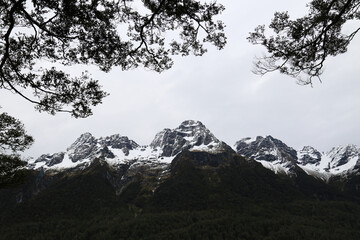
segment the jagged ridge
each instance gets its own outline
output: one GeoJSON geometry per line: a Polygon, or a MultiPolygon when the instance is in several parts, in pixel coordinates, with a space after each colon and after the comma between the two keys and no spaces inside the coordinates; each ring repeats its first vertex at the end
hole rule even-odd
{"type": "MultiPolygon", "coordinates": [[[[118,134],[97,139],[89,133],[82,134],[66,151],[53,154],[44,154],[28,165],[34,169],[54,169],[58,170],[79,167],[86,167],[95,159],[103,159],[113,166],[128,165],[132,167],[141,166],[145,165],[154,168],[167,168],[174,158],[180,153],[185,150],[215,153],[223,151],[233,151],[228,145],[218,139],[199,121],[188,120],[181,123],[177,128],[173,129],[166,128],[158,133],[149,145],[141,146],[134,141],[125,136],[118,134]]],[[[249,159],[253,159],[259,162],[265,167],[270,169],[276,173],[282,173],[290,175],[296,175],[295,168],[300,167],[307,173],[321,179],[327,180],[333,175],[339,175],[356,174],[359,172],[360,160],[360,149],[354,145],[346,145],[337,147],[326,153],[322,153],[310,146],[306,146],[298,151],[288,146],[280,140],[270,136],[259,136],[255,138],[244,138],[236,142],[234,149],[237,153],[249,159]]]]}
{"type": "Polygon", "coordinates": [[[182,151],[187,150],[195,151],[216,152],[231,149],[229,146],[219,140],[199,121],[188,120],[183,122],[180,126],[174,129],[165,129],[157,134],[150,145],[141,146],[134,141],[125,136],[119,134],[97,139],[89,133],[84,133],[64,152],[53,154],[44,154],[29,165],[35,169],[59,169],[70,168],[80,166],[87,166],[93,160],[97,158],[103,159],[113,165],[125,164],[140,165],[150,165],[156,167],[170,164],[173,158],[182,151]]]}
{"type": "Polygon", "coordinates": [[[301,150],[297,151],[271,136],[265,136],[267,137],[243,138],[234,145],[236,152],[249,158],[251,158],[261,163],[265,167],[277,172],[281,172],[292,175],[291,169],[293,169],[295,165],[300,167],[309,174],[326,180],[333,175],[345,175],[357,173],[359,168],[355,167],[360,165],[360,148],[353,145],[345,145],[334,148],[328,152],[322,153],[310,146],[304,146],[301,150]]]}

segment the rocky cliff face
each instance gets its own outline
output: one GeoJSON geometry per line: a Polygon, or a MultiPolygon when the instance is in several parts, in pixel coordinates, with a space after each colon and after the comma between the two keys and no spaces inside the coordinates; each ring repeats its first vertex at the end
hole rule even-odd
{"type": "Polygon", "coordinates": [[[314,148],[310,146],[304,146],[302,150],[298,151],[298,160],[299,164],[304,165],[311,164],[317,166],[319,165],[321,160],[322,154],[314,148]]]}

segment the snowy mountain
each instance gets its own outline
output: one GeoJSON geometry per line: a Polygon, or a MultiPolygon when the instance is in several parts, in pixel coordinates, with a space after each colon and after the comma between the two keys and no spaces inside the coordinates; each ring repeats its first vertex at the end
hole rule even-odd
{"type": "Polygon", "coordinates": [[[301,150],[297,151],[283,143],[283,142],[270,136],[262,137],[259,136],[255,138],[244,138],[237,142],[234,146],[235,151],[241,155],[255,160],[261,163],[265,167],[277,173],[281,172],[291,175],[293,167],[297,166],[301,167],[305,172],[309,174],[325,180],[334,175],[349,174],[357,173],[360,165],[360,148],[354,145],[345,145],[334,148],[328,152],[322,153],[310,146],[304,146],[301,150]]]}
{"type": "Polygon", "coordinates": [[[173,159],[180,153],[185,150],[215,153],[227,151],[230,152],[235,152],[249,159],[253,159],[274,172],[290,175],[295,175],[299,168],[303,169],[306,173],[320,179],[327,180],[334,175],[346,175],[359,173],[360,163],[360,148],[354,145],[345,145],[334,148],[327,153],[323,153],[310,146],[306,146],[298,151],[288,146],[282,141],[271,136],[260,136],[253,138],[244,138],[236,142],[232,149],[225,143],[216,138],[205,125],[198,121],[189,120],[181,123],[177,128],[171,129],[167,128],[159,132],[149,145],[141,146],[134,141],[125,136],[118,134],[100,138],[96,138],[89,133],[84,133],[68,148],[63,152],[52,154],[45,154],[28,164],[32,169],[54,170],[58,170],[71,168],[86,167],[95,159],[100,159],[105,161],[112,166],[129,166],[129,168],[134,168],[138,166],[145,166],[155,169],[163,169],[168,168],[173,159]]]}
{"type": "Polygon", "coordinates": [[[316,166],[318,166],[320,163],[322,156],[322,154],[314,148],[310,146],[304,146],[302,150],[298,151],[298,161],[301,165],[305,165],[310,164],[316,166]]]}
{"type": "Polygon", "coordinates": [[[128,156],[130,151],[139,148],[138,144],[124,136],[118,134],[110,136],[105,138],[101,138],[97,139],[89,133],[84,133],[69,147],[64,152],[52,154],[45,154],[41,156],[32,163],[31,162],[31,166],[36,169],[40,168],[49,169],[57,169],[70,168],[75,167],[81,165],[81,166],[88,165],[93,159],[98,158],[114,159],[116,156],[114,152],[123,156],[128,156]]]}
{"type": "Polygon", "coordinates": [[[97,139],[89,133],[82,134],[66,151],[53,154],[45,154],[29,164],[33,169],[57,169],[57,170],[82,166],[88,166],[94,159],[98,158],[106,160],[110,165],[129,164],[134,166],[141,165],[146,165],[156,167],[162,167],[170,164],[174,157],[184,150],[212,152],[213,153],[230,149],[230,147],[216,138],[201,122],[189,120],[183,122],[180,126],[174,129],[165,129],[157,134],[150,145],[141,146],[134,141],[125,136],[122,136],[118,134],[102,138],[97,139]]]}
{"type": "Polygon", "coordinates": [[[265,167],[277,173],[283,173],[290,174],[291,169],[293,169],[297,161],[297,152],[293,148],[289,147],[281,141],[270,136],[259,136],[255,138],[244,138],[239,141],[235,143],[234,148],[237,153],[248,158],[253,159],[261,163],[265,167]]]}
{"type": "Polygon", "coordinates": [[[170,129],[165,129],[157,134],[154,139],[150,145],[151,149],[159,149],[161,152],[161,156],[167,157],[171,157],[175,156],[183,150],[214,152],[221,151],[228,147],[226,144],[218,140],[202,123],[198,121],[189,120],[184,122],[177,128],[172,130],[170,129]]]}
{"type": "Polygon", "coordinates": [[[360,165],[360,148],[354,145],[349,144],[332,148],[329,152],[324,153],[320,153],[314,149],[308,154],[304,154],[304,151],[300,151],[301,159],[300,157],[299,165],[305,170],[310,170],[328,174],[336,175],[341,174],[350,174],[354,173],[356,169],[356,165],[360,165]],[[311,155],[313,158],[311,161],[311,155]]]}

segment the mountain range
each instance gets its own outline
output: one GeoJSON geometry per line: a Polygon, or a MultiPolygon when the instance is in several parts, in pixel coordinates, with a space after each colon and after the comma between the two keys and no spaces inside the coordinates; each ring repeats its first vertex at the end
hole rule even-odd
{"type": "Polygon", "coordinates": [[[142,146],[125,136],[118,134],[97,139],[89,133],[84,133],[68,148],[63,152],[52,154],[45,154],[29,163],[29,167],[34,169],[55,170],[59,171],[65,169],[88,166],[94,159],[103,159],[111,165],[116,166],[124,164],[135,166],[147,165],[156,168],[166,168],[179,153],[185,150],[194,151],[202,151],[212,153],[227,151],[233,151],[248,159],[252,159],[260,163],[265,167],[277,173],[292,174],[291,170],[296,166],[301,168],[308,174],[327,181],[334,176],[341,176],[345,177],[349,175],[359,174],[360,160],[360,148],[354,145],[346,145],[335,147],[325,153],[321,152],[310,146],[305,146],[300,150],[296,150],[288,146],[280,140],[270,136],[258,136],[254,138],[243,138],[237,142],[231,147],[224,142],[218,139],[199,121],[188,120],[183,122],[175,129],[165,129],[157,134],[152,142],[148,145],[142,146]]]}

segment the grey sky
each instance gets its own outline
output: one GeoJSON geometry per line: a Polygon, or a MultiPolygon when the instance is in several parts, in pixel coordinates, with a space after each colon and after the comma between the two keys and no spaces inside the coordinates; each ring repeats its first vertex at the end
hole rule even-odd
{"type": "MultiPolygon", "coordinates": [[[[297,85],[295,79],[275,73],[261,77],[251,73],[253,59],[255,55],[261,55],[263,48],[251,46],[245,38],[258,24],[268,24],[276,11],[288,11],[293,18],[306,14],[306,0],[273,0],[243,1],[223,0],[226,10],[221,17],[227,25],[228,44],[224,50],[218,51],[210,45],[209,52],[202,57],[177,57],[173,68],[161,74],[141,69],[124,72],[117,68],[106,74],[92,67],[75,66],[70,69],[71,73],[78,74],[86,69],[96,78],[100,80],[105,90],[110,93],[103,103],[94,109],[94,115],[86,119],[75,119],[65,114],[50,115],[36,112],[31,104],[17,96],[2,90],[0,96],[2,109],[23,121],[29,134],[33,135],[36,142],[25,154],[36,158],[43,153],[53,153],[65,150],[81,133],[90,132],[97,137],[118,133],[127,136],[140,144],[149,144],[157,132],[165,128],[175,128],[184,120],[189,119],[200,120],[220,139],[232,145],[238,140],[246,136],[271,135],[280,139],[293,148],[298,149],[305,145],[311,145],[321,151],[328,151],[331,147],[349,143],[360,145],[360,82],[358,78],[360,43],[360,36],[356,37],[351,44],[347,53],[327,60],[322,84],[315,82],[314,87],[297,85]]],[[[356,23],[351,23],[345,31],[350,30],[356,23]]]]}

